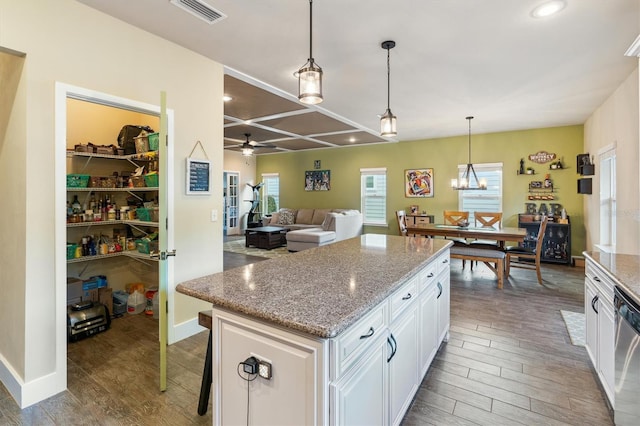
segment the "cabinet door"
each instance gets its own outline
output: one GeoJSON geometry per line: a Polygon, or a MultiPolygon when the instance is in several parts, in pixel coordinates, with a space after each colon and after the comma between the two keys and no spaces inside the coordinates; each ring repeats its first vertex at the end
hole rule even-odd
{"type": "Polygon", "coordinates": [[[400,423],[413,398],[418,386],[418,340],[417,335],[418,313],[417,304],[413,303],[390,327],[391,350],[388,355],[389,377],[390,423],[394,425],[400,423]]]}
{"type": "Polygon", "coordinates": [[[600,379],[611,404],[614,405],[615,366],[615,311],[612,303],[601,297],[599,301],[598,330],[598,351],[599,373],[600,379]]]}
{"type": "Polygon", "coordinates": [[[379,338],[369,351],[365,352],[359,362],[337,383],[331,385],[331,402],[332,406],[331,425],[385,425],[387,416],[387,354],[391,352],[387,347],[387,338],[379,338]]]}
{"type": "Polygon", "coordinates": [[[436,284],[437,296],[438,320],[437,348],[442,341],[449,341],[450,313],[450,278],[449,271],[448,268],[438,275],[436,284]]]}
{"type": "Polygon", "coordinates": [[[585,281],[585,304],[584,308],[585,312],[585,347],[588,353],[594,367],[598,372],[598,354],[597,350],[598,346],[598,293],[596,288],[587,277],[585,281]]]}
{"type": "Polygon", "coordinates": [[[426,288],[419,300],[418,324],[419,342],[419,377],[423,377],[425,374],[438,349],[438,322],[439,320],[437,302],[437,298],[439,291],[435,280],[432,280],[430,285],[426,288]]]}

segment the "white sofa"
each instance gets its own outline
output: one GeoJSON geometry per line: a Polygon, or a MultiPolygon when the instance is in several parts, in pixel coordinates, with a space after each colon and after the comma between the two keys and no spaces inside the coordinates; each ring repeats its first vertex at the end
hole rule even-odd
{"type": "Polygon", "coordinates": [[[361,235],[363,222],[362,215],[359,211],[346,209],[299,209],[294,211],[290,209],[281,209],[267,221],[263,221],[263,226],[282,226],[291,230],[287,233],[287,250],[292,251],[299,251],[328,244],[361,235]],[[292,213],[282,213],[287,211],[294,212],[294,223],[290,223],[292,213]]]}

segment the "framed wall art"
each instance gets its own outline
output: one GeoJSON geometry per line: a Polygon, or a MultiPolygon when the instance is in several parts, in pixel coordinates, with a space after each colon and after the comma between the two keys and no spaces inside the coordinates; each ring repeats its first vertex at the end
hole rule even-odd
{"type": "Polygon", "coordinates": [[[330,170],[319,170],[315,171],[305,171],[305,191],[326,191],[330,190],[330,170]]]}
{"type": "Polygon", "coordinates": [[[411,169],[405,170],[405,197],[434,197],[434,180],[433,169],[429,168],[427,169],[411,169]]]}

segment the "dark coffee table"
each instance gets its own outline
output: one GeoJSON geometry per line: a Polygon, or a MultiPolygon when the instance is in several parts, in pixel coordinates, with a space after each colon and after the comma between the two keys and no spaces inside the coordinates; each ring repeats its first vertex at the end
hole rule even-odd
{"type": "Polygon", "coordinates": [[[271,250],[271,249],[280,247],[286,245],[286,236],[287,228],[271,226],[250,228],[245,231],[246,240],[245,247],[254,246],[258,248],[271,250]]]}

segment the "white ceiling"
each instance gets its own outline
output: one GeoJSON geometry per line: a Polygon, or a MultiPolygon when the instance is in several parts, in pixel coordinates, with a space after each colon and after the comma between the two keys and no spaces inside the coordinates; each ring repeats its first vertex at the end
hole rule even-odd
{"type": "MultiPolygon", "coordinates": [[[[623,56],[640,32],[640,0],[567,0],[567,7],[558,14],[546,19],[532,19],[530,12],[541,0],[315,0],[313,4],[313,56],[324,71],[324,101],[319,107],[374,133],[378,133],[379,117],[386,110],[386,51],[379,46],[382,41],[392,39],[398,44],[391,51],[391,109],[398,118],[398,140],[411,140],[467,134],[466,115],[474,115],[473,132],[480,133],[581,124],[637,66],[638,59],[623,56]]],[[[296,97],[297,81],[292,75],[309,57],[309,0],[202,0],[227,16],[211,26],[164,0],[77,0],[117,18],[202,54],[230,68],[235,75],[246,75],[258,80],[261,87],[272,87],[296,97]]]]}

